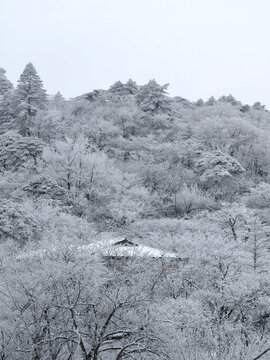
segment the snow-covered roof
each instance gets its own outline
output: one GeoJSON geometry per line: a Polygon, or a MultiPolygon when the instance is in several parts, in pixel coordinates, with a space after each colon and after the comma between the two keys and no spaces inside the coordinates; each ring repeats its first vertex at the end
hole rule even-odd
{"type": "Polygon", "coordinates": [[[134,243],[124,238],[120,239],[103,240],[93,243],[86,245],[81,246],[76,249],[83,252],[83,253],[98,254],[105,257],[137,257],[166,258],[179,258],[178,254],[167,252],[162,251],[162,250],[134,243]]]}
{"type": "Polygon", "coordinates": [[[75,256],[75,254],[81,255],[82,253],[84,256],[91,255],[98,255],[104,257],[118,258],[121,257],[133,257],[156,258],[171,258],[180,259],[179,255],[175,253],[165,252],[159,249],[147,246],[137,244],[125,238],[113,238],[99,241],[85,245],[77,247],[73,246],[69,246],[66,248],[55,248],[33,251],[17,256],[17,260],[30,258],[47,256],[56,255],[64,250],[67,251],[71,250],[75,256]]]}

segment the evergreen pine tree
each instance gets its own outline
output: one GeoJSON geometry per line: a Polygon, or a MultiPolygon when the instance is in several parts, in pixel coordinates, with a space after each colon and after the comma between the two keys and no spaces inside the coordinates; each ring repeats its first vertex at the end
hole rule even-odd
{"type": "Polygon", "coordinates": [[[242,112],[245,113],[250,111],[251,110],[251,106],[247,104],[246,104],[244,105],[240,108],[241,113],[242,112]]]}
{"type": "Polygon", "coordinates": [[[17,108],[17,118],[19,122],[20,132],[24,135],[30,135],[30,131],[32,120],[35,116],[38,109],[44,109],[47,101],[47,97],[46,92],[43,88],[43,84],[35,68],[32,63],[28,63],[25,68],[18,81],[17,87],[15,91],[15,96],[17,108]]]}
{"type": "Polygon", "coordinates": [[[13,85],[12,84],[7,78],[5,75],[6,71],[2,68],[0,66],[0,96],[4,96],[9,90],[13,89],[13,85]]]}
{"type": "Polygon", "coordinates": [[[166,91],[169,84],[162,85],[162,86],[158,84],[155,80],[150,80],[146,85],[142,86],[136,96],[136,101],[140,108],[145,112],[152,113],[152,114],[161,112],[162,113],[171,111],[169,105],[170,101],[168,97],[166,97],[167,92],[166,91]]]}
{"type": "Polygon", "coordinates": [[[136,83],[136,82],[131,79],[129,79],[125,85],[124,84],[127,94],[136,94],[138,91],[138,87],[136,83]]]}
{"type": "Polygon", "coordinates": [[[216,101],[217,100],[213,97],[215,96],[211,96],[206,102],[205,105],[210,106],[211,106],[215,105],[216,101]]]}
{"type": "Polygon", "coordinates": [[[12,83],[7,79],[5,75],[6,71],[2,68],[0,68],[0,133],[4,133],[4,132],[12,127],[13,113],[14,104],[13,103],[13,97],[14,89],[12,83]]]}
{"type": "Polygon", "coordinates": [[[265,110],[265,105],[262,105],[261,102],[255,102],[252,107],[254,110],[265,110]]]}
{"type": "Polygon", "coordinates": [[[195,103],[194,102],[195,106],[200,107],[204,106],[204,102],[203,99],[199,98],[201,99],[198,99],[195,103]]]}
{"type": "Polygon", "coordinates": [[[5,131],[10,130],[14,127],[14,110],[15,106],[14,101],[14,90],[12,89],[8,91],[4,94],[5,95],[0,96],[0,134],[4,133],[5,131]]]}
{"type": "Polygon", "coordinates": [[[126,92],[124,84],[120,81],[116,81],[113,85],[110,86],[109,91],[115,95],[117,95],[122,96],[126,94],[126,92]]]}
{"type": "Polygon", "coordinates": [[[234,106],[241,105],[241,102],[237,100],[230,94],[231,95],[225,96],[226,95],[221,96],[218,100],[219,102],[228,103],[232,104],[234,106]]]}
{"type": "Polygon", "coordinates": [[[58,91],[55,95],[52,96],[51,100],[51,104],[57,109],[62,109],[64,106],[66,102],[66,101],[62,94],[58,91]]]}

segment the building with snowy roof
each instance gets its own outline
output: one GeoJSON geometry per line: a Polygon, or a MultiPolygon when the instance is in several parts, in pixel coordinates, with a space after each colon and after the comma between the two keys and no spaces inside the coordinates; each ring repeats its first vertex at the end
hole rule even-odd
{"type": "Polygon", "coordinates": [[[135,261],[134,260],[151,262],[155,260],[162,260],[173,267],[180,262],[186,262],[188,259],[181,258],[179,254],[165,251],[155,248],[139,244],[125,238],[115,238],[111,239],[102,240],[88,244],[79,246],[78,247],[72,246],[63,247],[33,251],[19,256],[16,260],[36,258],[57,258],[58,256],[70,259],[71,257],[78,260],[83,257],[97,256],[105,260],[107,265],[114,267],[124,263],[128,264],[129,260],[135,261]]]}
{"type": "Polygon", "coordinates": [[[175,259],[180,258],[178,254],[169,252],[165,252],[159,249],[143,245],[137,244],[125,238],[121,239],[117,239],[103,240],[93,243],[86,245],[81,246],[76,249],[86,254],[95,254],[103,256],[101,257],[118,258],[138,257],[143,258],[170,258],[175,259]]]}
{"type": "Polygon", "coordinates": [[[170,252],[167,252],[160,249],[138,244],[125,238],[120,239],[115,239],[103,240],[90,244],[81,246],[77,248],[78,256],[87,256],[91,255],[100,256],[106,263],[106,265],[119,271],[126,271],[129,264],[134,261],[144,266],[146,265],[153,266],[161,261],[163,265],[168,270],[174,271],[178,269],[181,262],[183,266],[189,259],[181,258],[179,254],[170,252]]]}

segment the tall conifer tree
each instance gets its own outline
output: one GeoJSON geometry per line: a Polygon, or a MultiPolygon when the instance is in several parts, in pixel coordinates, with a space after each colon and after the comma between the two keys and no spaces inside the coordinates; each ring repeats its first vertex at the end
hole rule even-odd
{"type": "Polygon", "coordinates": [[[7,72],[2,68],[0,66],[0,97],[5,95],[9,90],[13,89],[13,85],[12,84],[7,78],[5,74],[7,72]]]}
{"type": "Polygon", "coordinates": [[[12,105],[13,93],[14,89],[12,84],[7,78],[5,74],[7,72],[2,68],[0,68],[0,133],[4,132],[11,127],[11,123],[13,118],[12,114],[13,110],[12,105]]]}
{"type": "Polygon", "coordinates": [[[32,63],[28,63],[20,77],[15,93],[16,102],[17,104],[18,116],[20,131],[23,135],[30,135],[31,131],[30,130],[32,121],[35,116],[38,109],[43,109],[47,102],[47,97],[46,92],[43,87],[43,84],[35,68],[32,63]]]}

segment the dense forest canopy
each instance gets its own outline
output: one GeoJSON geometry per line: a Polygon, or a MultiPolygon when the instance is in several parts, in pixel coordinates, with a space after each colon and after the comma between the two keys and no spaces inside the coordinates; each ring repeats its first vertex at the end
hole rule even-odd
{"type": "Polygon", "coordinates": [[[143,86],[130,79],[125,83],[117,81],[107,90],[97,89],[67,101],[60,93],[48,95],[34,66],[29,62],[21,75],[15,88],[7,78],[4,69],[0,68],[0,244],[1,250],[0,359],[83,359],[88,360],[153,359],[192,360],[215,359],[221,360],[238,359],[253,360],[269,347],[270,333],[270,269],[270,112],[259,102],[249,106],[229,95],[193,102],[179,96],[168,96],[168,84],[160,85],[153,79],[143,86]],[[99,256],[77,257],[72,249],[111,236],[122,236],[139,243],[179,254],[188,261],[173,270],[162,261],[130,259],[121,269],[109,268],[99,256]],[[17,259],[23,254],[48,249],[48,256],[17,259]]]}

